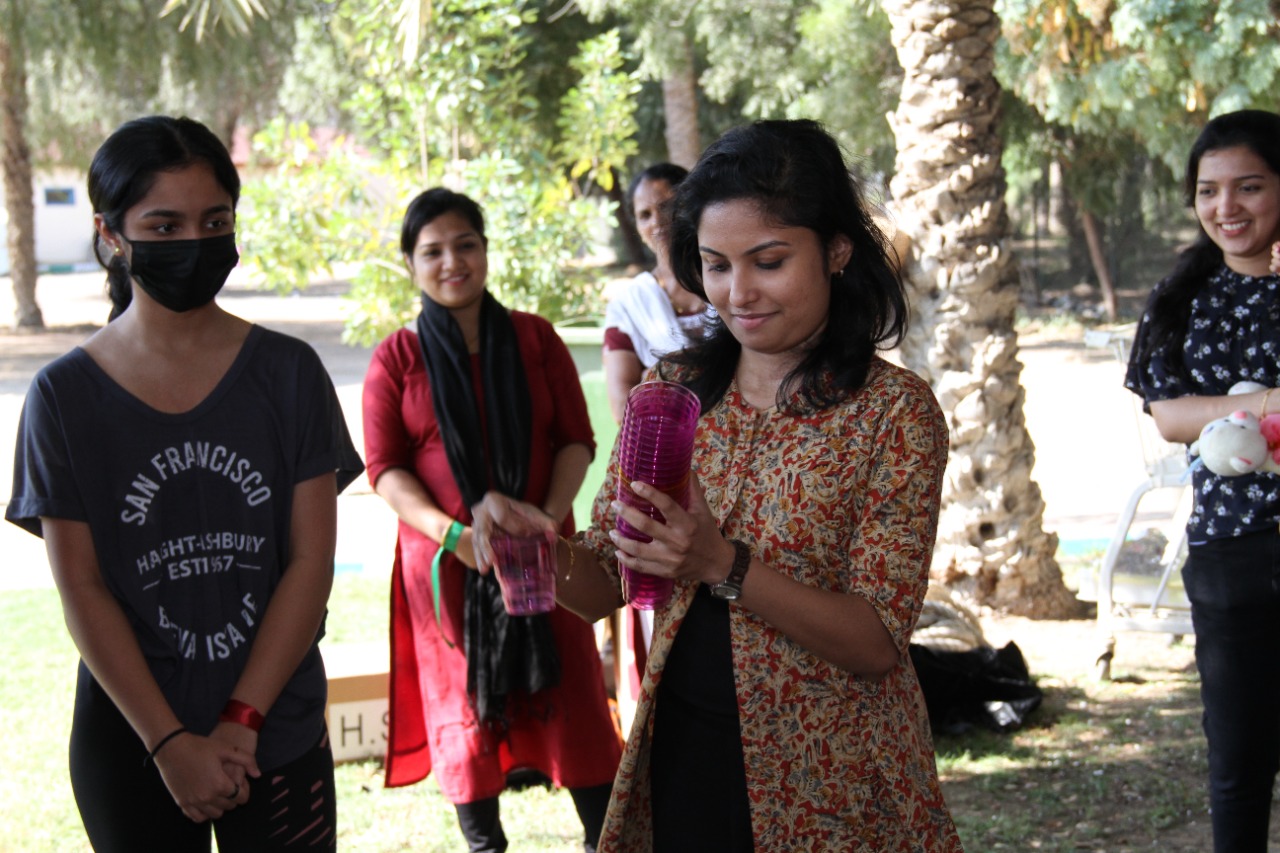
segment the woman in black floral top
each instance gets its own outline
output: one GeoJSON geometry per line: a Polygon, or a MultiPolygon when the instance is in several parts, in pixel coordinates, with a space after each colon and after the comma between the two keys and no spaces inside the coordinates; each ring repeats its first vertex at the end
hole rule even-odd
{"type": "MultiPolygon", "coordinates": [[[[1280,395],[1270,398],[1280,379],[1280,277],[1271,271],[1272,246],[1280,239],[1280,114],[1249,109],[1210,120],[1191,150],[1183,187],[1202,227],[1198,239],[1180,257],[1172,274],[1156,286],[1140,324],[1125,385],[1143,398],[1162,435],[1169,441],[1191,443],[1206,423],[1243,408],[1260,415],[1280,411],[1280,395]],[[1232,385],[1247,380],[1262,384],[1268,390],[1229,396],[1232,385]]],[[[1190,548],[1182,576],[1191,602],[1209,748],[1210,794],[1216,851],[1266,851],[1273,784],[1280,762],[1280,579],[1280,477],[1262,472],[1224,479],[1201,466],[1194,472],[1194,510],[1188,525],[1190,548]]]]}

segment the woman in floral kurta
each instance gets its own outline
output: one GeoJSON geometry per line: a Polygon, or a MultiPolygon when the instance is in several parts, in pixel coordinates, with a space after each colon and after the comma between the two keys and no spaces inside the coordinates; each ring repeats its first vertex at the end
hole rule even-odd
{"type": "MultiPolygon", "coordinates": [[[[592,618],[618,602],[617,559],[638,570],[676,579],[677,595],[658,616],[639,708],[614,788],[599,851],[958,851],[961,846],[939,788],[924,702],[906,649],[925,596],[948,438],[938,405],[922,379],[877,357],[877,346],[901,336],[906,311],[901,285],[833,142],[814,122],[761,122],[729,133],[707,150],[678,192],[672,254],[681,283],[706,297],[721,318],[706,343],[661,362],[651,376],[687,384],[702,400],[688,510],[642,484],[630,484],[664,514],[663,524],[612,501],[616,480],[610,476],[595,503],[592,526],[561,552],[561,603],[592,618]],[[621,538],[613,528],[618,514],[654,540],[645,544],[621,538]]],[[[489,530],[548,526],[532,507],[490,494],[477,509],[475,528],[485,566],[489,530]]]]}

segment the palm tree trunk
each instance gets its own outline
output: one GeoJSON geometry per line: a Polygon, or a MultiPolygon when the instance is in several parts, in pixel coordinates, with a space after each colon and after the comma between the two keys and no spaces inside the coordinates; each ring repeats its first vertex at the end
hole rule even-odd
{"type": "Polygon", "coordinates": [[[5,206],[8,217],[7,240],[11,279],[16,302],[15,322],[18,327],[43,328],[43,318],[35,297],[37,274],[34,227],[33,178],[30,152],[26,137],[27,98],[25,64],[26,59],[22,35],[23,13],[20,0],[8,0],[0,9],[4,12],[0,29],[0,162],[4,186],[5,206]]]}
{"type": "Polygon", "coordinates": [[[697,83],[693,45],[687,34],[682,34],[683,44],[683,62],[662,81],[665,122],[665,135],[670,161],[690,169],[701,153],[702,148],[698,126],[697,83]]]}
{"type": "Polygon", "coordinates": [[[1001,30],[992,0],[884,0],[904,78],[899,107],[891,119],[897,143],[896,173],[891,185],[895,215],[912,240],[904,271],[912,304],[912,330],[901,351],[905,363],[930,381],[950,424],[951,456],[947,471],[933,575],[984,604],[1024,616],[1061,617],[1078,609],[1074,598],[1065,586],[1055,558],[1058,537],[1043,530],[1044,500],[1031,475],[1035,457],[1023,414],[1024,394],[1014,321],[1020,287],[1016,266],[1005,245],[1008,235],[1001,139],[998,134],[1000,88],[994,76],[994,46],[1001,30]]]}

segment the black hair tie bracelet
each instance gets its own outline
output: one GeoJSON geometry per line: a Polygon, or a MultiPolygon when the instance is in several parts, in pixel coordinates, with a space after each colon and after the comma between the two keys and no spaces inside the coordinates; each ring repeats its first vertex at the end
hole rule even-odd
{"type": "Polygon", "coordinates": [[[154,762],[160,750],[173,739],[180,735],[188,732],[187,727],[179,727],[161,739],[158,743],[143,760],[142,764],[145,768],[149,764],[154,762]]]}

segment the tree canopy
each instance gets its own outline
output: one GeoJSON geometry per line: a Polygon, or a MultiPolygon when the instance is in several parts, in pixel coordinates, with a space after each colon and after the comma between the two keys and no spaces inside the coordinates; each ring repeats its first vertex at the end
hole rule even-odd
{"type": "Polygon", "coordinates": [[[635,151],[634,79],[625,69],[617,32],[606,31],[573,46],[565,90],[547,92],[545,79],[528,73],[546,58],[531,55],[531,44],[550,29],[524,0],[438,0],[426,6],[394,0],[375,3],[344,0],[335,5],[331,24],[341,61],[358,75],[344,109],[348,132],[322,152],[308,127],[278,122],[255,139],[255,152],[267,174],[260,186],[247,189],[243,229],[262,274],[277,287],[303,287],[314,271],[346,262],[361,264],[353,282],[357,306],[348,329],[353,339],[371,342],[413,315],[418,297],[404,270],[399,245],[399,219],[409,199],[439,183],[470,194],[482,203],[490,227],[491,286],[508,306],[559,316],[591,310],[597,298],[584,275],[574,273],[573,260],[587,249],[600,204],[590,187],[612,188],[613,176],[635,151]],[[546,98],[553,97],[558,109],[547,109],[546,98]]]}
{"type": "Polygon", "coordinates": [[[660,158],[692,163],[703,141],[755,118],[810,117],[826,123],[874,188],[898,187],[919,245],[932,247],[910,270],[938,347],[914,366],[931,377],[952,423],[956,470],[985,470],[983,458],[1008,456],[1025,499],[1007,518],[987,518],[994,498],[938,538],[979,553],[989,574],[1022,564],[1030,587],[1049,589],[1055,572],[1021,419],[1016,357],[1017,268],[1005,246],[1010,230],[1002,201],[1039,193],[1054,173],[1074,245],[1087,241],[1093,272],[1105,291],[1112,269],[1107,244],[1157,218],[1197,129],[1212,115],[1245,107],[1274,108],[1280,53],[1276,15],[1268,0],[974,0],[945,6],[923,0],[716,0],[572,0],[562,5],[518,0],[84,0],[0,0],[0,91],[6,195],[18,302],[36,319],[30,205],[22,206],[32,161],[83,165],[104,135],[126,118],[152,112],[185,113],[204,120],[231,143],[237,130],[254,132],[238,231],[248,259],[277,289],[303,288],[319,271],[353,275],[350,338],[370,342],[413,315],[418,297],[405,272],[397,234],[403,207],[419,191],[442,183],[480,200],[489,222],[491,286],[506,304],[561,319],[601,310],[601,289],[582,261],[603,239],[598,225],[619,207],[621,176],[660,158]],[[981,450],[1001,428],[1018,441],[1017,453],[981,450]],[[962,200],[970,211],[941,222],[935,199],[962,200]]]}
{"type": "Polygon", "coordinates": [[[1003,0],[998,6],[1003,22],[999,74],[1004,84],[1048,123],[1084,136],[1133,138],[1149,155],[1179,172],[1193,139],[1209,116],[1246,107],[1275,107],[1274,89],[1280,69],[1280,41],[1276,16],[1265,0],[1237,0],[1221,3],[1211,0],[1040,0],[1003,0]]]}

